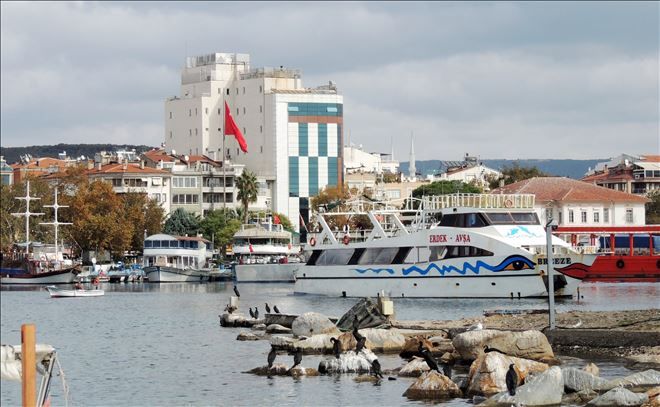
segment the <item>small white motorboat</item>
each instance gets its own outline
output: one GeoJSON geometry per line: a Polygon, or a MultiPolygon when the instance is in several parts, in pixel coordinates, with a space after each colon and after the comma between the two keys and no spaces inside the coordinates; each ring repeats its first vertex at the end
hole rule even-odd
{"type": "Polygon", "coordinates": [[[104,296],[104,290],[98,289],[91,290],[81,289],[63,289],[53,286],[47,286],[46,288],[50,294],[51,298],[66,297],[89,297],[104,296]]]}

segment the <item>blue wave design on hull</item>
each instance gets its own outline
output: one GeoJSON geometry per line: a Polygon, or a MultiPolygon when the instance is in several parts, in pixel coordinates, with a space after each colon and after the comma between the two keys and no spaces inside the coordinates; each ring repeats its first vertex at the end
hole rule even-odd
{"type": "Polygon", "coordinates": [[[363,274],[369,271],[373,272],[377,274],[384,271],[391,275],[395,274],[395,271],[392,269],[385,268],[379,269],[368,268],[366,269],[352,269],[353,271],[357,271],[358,273],[363,274]]]}
{"type": "Polygon", "coordinates": [[[518,255],[513,255],[508,257],[500,263],[494,266],[484,262],[485,261],[478,260],[474,265],[468,262],[463,263],[462,269],[452,265],[447,265],[439,266],[434,263],[429,264],[427,267],[423,269],[417,266],[413,266],[402,270],[403,275],[406,276],[414,272],[418,272],[421,275],[427,275],[430,271],[435,270],[443,276],[451,272],[455,272],[464,276],[468,271],[472,271],[475,274],[479,274],[482,268],[494,272],[499,272],[505,270],[512,270],[533,269],[535,265],[534,263],[525,257],[518,255]]]}

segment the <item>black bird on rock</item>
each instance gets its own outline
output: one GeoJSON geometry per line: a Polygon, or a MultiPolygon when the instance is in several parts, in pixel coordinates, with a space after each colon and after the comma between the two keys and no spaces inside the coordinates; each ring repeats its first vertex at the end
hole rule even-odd
{"type": "Polygon", "coordinates": [[[254,314],[251,307],[250,309],[249,307],[249,313],[252,318],[255,318],[254,314]]]}
{"type": "Polygon", "coordinates": [[[234,286],[233,288],[234,294],[235,292],[236,297],[240,298],[240,294],[237,288],[237,286],[234,286]]]}
{"type": "Polygon", "coordinates": [[[273,307],[274,312],[278,314],[280,314],[280,312],[277,306],[275,304],[273,307]]]}
{"type": "Polygon", "coordinates": [[[378,378],[383,378],[383,377],[380,364],[378,360],[379,359],[374,359],[371,364],[371,371],[372,375],[378,378]]]}
{"type": "Polygon", "coordinates": [[[506,353],[496,348],[489,347],[488,345],[484,345],[484,353],[497,352],[498,352],[502,354],[506,355],[506,353]]]}
{"type": "Polygon", "coordinates": [[[270,369],[272,366],[276,358],[277,354],[276,350],[274,346],[271,346],[271,349],[268,355],[268,368],[270,369]]]}
{"type": "Polygon", "coordinates": [[[340,357],[341,351],[340,346],[341,348],[341,344],[340,341],[336,338],[333,337],[329,339],[333,344],[333,353],[338,360],[340,357]]]}
{"type": "Polygon", "coordinates": [[[269,312],[270,314],[271,310],[268,304],[266,302],[265,304],[265,309],[268,314],[269,312]]]}
{"type": "Polygon", "coordinates": [[[506,379],[505,377],[507,389],[510,395],[514,396],[516,392],[516,388],[518,384],[518,375],[515,369],[515,365],[514,364],[510,364],[509,369],[506,374],[506,379]]]}
{"type": "Polygon", "coordinates": [[[438,372],[439,373],[441,373],[439,367],[437,363],[433,357],[427,349],[420,345],[420,352],[422,355],[429,368],[438,372]]]}
{"type": "Polygon", "coordinates": [[[259,312],[256,306],[255,305],[254,314],[254,319],[258,319],[259,313],[259,312]]]}
{"type": "Polygon", "coordinates": [[[448,364],[444,364],[443,362],[442,367],[443,373],[447,378],[451,379],[452,375],[452,369],[450,365],[448,364]]]}
{"type": "Polygon", "coordinates": [[[291,370],[297,366],[302,362],[303,353],[302,348],[297,348],[295,353],[294,356],[294,363],[292,367],[288,370],[291,370]]]}
{"type": "Polygon", "coordinates": [[[363,336],[361,336],[359,340],[357,342],[355,352],[357,354],[363,349],[365,348],[366,342],[366,338],[363,336]]]}

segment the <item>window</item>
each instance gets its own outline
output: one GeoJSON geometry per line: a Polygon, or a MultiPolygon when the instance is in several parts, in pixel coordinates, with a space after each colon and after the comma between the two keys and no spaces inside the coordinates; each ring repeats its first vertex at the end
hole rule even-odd
{"type": "Polygon", "coordinates": [[[172,119],[172,112],[169,112],[169,118],[172,119]]]}
{"type": "Polygon", "coordinates": [[[189,129],[189,136],[192,136],[192,129],[189,129]]]}
{"type": "Polygon", "coordinates": [[[263,88],[261,84],[259,87],[259,93],[262,93],[263,92],[263,88]]]}
{"type": "Polygon", "coordinates": [[[625,222],[628,223],[633,223],[633,209],[631,208],[626,208],[625,218],[625,222]]]}
{"type": "Polygon", "coordinates": [[[242,88],[242,93],[245,94],[246,92],[245,87],[242,88]]]}
{"type": "Polygon", "coordinates": [[[217,88],[217,93],[220,94],[221,94],[221,88],[217,88]]]}
{"type": "Polygon", "coordinates": [[[355,250],[349,249],[329,249],[323,251],[316,262],[317,265],[346,265],[350,259],[354,251],[355,250]]]}
{"type": "Polygon", "coordinates": [[[183,205],[194,204],[198,204],[198,202],[199,196],[195,194],[175,194],[172,198],[172,203],[175,204],[183,205]]]}
{"type": "Polygon", "coordinates": [[[603,219],[604,223],[609,223],[609,208],[604,208],[603,211],[603,219]]]}
{"type": "Polygon", "coordinates": [[[230,91],[228,87],[226,90],[226,95],[229,95],[230,91]]]}
{"type": "Polygon", "coordinates": [[[594,210],[593,215],[593,222],[596,223],[600,223],[600,212],[598,210],[594,210]]]}
{"type": "Polygon", "coordinates": [[[263,113],[263,106],[261,105],[259,106],[260,110],[260,113],[263,113]]]}
{"type": "Polygon", "coordinates": [[[570,223],[574,223],[574,212],[571,208],[569,211],[569,217],[568,222],[570,223]]]}
{"type": "Polygon", "coordinates": [[[173,134],[172,131],[169,131],[169,135],[170,139],[173,138],[173,134]]]}
{"type": "Polygon", "coordinates": [[[263,146],[260,146],[260,153],[263,153],[263,146]]]}
{"type": "Polygon", "coordinates": [[[260,125],[260,133],[263,133],[263,127],[264,126],[260,125]]]}
{"type": "Polygon", "coordinates": [[[236,93],[238,96],[239,92],[239,88],[236,88],[236,93]]]}
{"type": "Polygon", "coordinates": [[[583,210],[581,212],[581,222],[583,223],[587,223],[587,211],[583,210]]]}
{"type": "Polygon", "coordinates": [[[365,264],[391,264],[394,257],[398,253],[398,248],[393,247],[391,248],[374,248],[366,249],[364,253],[358,262],[358,264],[364,265],[365,264]]]}
{"type": "Polygon", "coordinates": [[[205,114],[208,115],[208,107],[206,107],[205,110],[205,114]]]}
{"type": "Polygon", "coordinates": [[[197,117],[198,114],[198,110],[199,109],[195,108],[195,113],[197,117]]]}
{"type": "Polygon", "coordinates": [[[198,134],[198,130],[199,129],[195,128],[195,133],[196,137],[198,134]]]}
{"type": "Polygon", "coordinates": [[[197,186],[197,178],[195,177],[188,177],[178,176],[172,178],[172,187],[175,188],[196,188],[197,186]]]}
{"type": "Polygon", "coordinates": [[[221,108],[218,108],[217,110],[217,114],[220,115],[221,115],[221,108]]]}
{"type": "Polygon", "coordinates": [[[239,108],[236,108],[236,114],[238,117],[239,113],[239,108]]]}
{"type": "Polygon", "coordinates": [[[193,110],[189,109],[189,117],[191,117],[192,111],[193,110]]]}
{"type": "Polygon", "coordinates": [[[246,113],[246,109],[247,108],[243,107],[243,112],[244,116],[246,113]]]}

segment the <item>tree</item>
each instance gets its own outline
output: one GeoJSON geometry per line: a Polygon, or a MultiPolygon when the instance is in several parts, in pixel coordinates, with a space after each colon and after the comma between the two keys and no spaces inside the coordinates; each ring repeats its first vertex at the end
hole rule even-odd
{"type": "Polygon", "coordinates": [[[121,196],[123,201],[125,213],[125,219],[132,227],[131,247],[133,250],[142,251],[144,242],[145,229],[148,236],[160,232],[162,228],[162,220],[164,216],[164,211],[160,205],[154,200],[149,198],[145,193],[129,192],[121,196]]]}
{"type": "Polygon", "coordinates": [[[273,214],[273,218],[277,217],[279,219],[279,223],[282,225],[283,229],[284,229],[290,232],[294,232],[295,230],[291,221],[287,216],[281,213],[278,213],[274,212],[273,214]]]}
{"type": "Polygon", "coordinates": [[[244,223],[248,222],[248,205],[257,201],[257,183],[255,174],[247,170],[246,169],[236,180],[236,185],[239,190],[237,196],[238,200],[240,201],[244,211],[244,223]]]}
{"type": "Polygon", "coordinates": [[[522,167],[517,163],[513,163],[510,167],[508,166],[503,167],[501,177],[490,181],[489,185],[491,189],[499,188],[500,180],[504,180],[505,185],[511,184],[516,182],[535,177],[545,177],[550,176],[543,172],[536,167],[522,167]]]}
{"type": "Polygon", "coordinates": [[[646,203],[646,224],[652,225],[660,224],[660,189],[656,189],[647,195],[651,202],[646,203]]]}
{"type": "Polygon", "coordinates": [[[191,236],[196,236],[200,228],[199,226],[200,220],[195,214],[188,212],[181,208],[178,208],[172,212],[166,221],[163,229],[164,233],[182,236],[186,235],[191,236]]]}
{"type": "Polygon", "coordinates": [[[221,253],[225,253],[227,245],[231,244],[234,234],[240,229],[241,223],[239,219],[239,215],[234,211],[230,209],[212,210],[200,223],[200,229],[206,239],[214,241],[215,247],[221,248],[221,253]]]}

